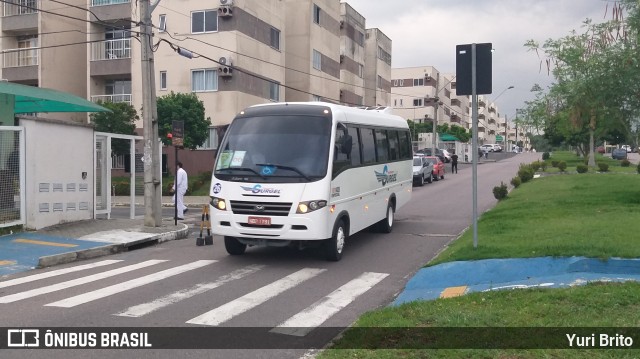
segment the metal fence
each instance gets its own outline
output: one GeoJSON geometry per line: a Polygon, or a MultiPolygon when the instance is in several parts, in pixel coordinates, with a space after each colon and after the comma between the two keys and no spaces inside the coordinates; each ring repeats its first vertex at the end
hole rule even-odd
{"type": "Polygon", "coordinates": [[[24,160],[25,156],[24,135],[24,128],[17,126],[0,126],[0,227],[4,227],[25,224],[25,210],[24,206],[25,200],[25,184],[24,177],[25,169],[24,160]]]}
{"type": "Polygon", "coordinates": [[[91,44],[91,61],[104,60],[111,60],[116,59],[131,58],[131,38],[124,38],[120,39],[107,40],[100,42],[95,42],[91,44]]]}
{"type": "Polygon", "coordinates": [[[91,6],[97,6],[112,5],[117,4],[128,3],[131,1],[129,0],[92,0],[91,2],[91,6]]]}
{"type": "Polygon", "coordinates": [[[3,12],[3,16],[10,16],[37,13],[38,4],[38,0],[10,0],[4,1],[3,12]]]}

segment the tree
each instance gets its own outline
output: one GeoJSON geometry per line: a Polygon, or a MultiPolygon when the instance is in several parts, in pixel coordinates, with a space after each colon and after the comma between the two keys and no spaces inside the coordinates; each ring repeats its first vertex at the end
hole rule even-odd
{"type": "MultiPolygon", "coordinates": [[[[112,111],[110,112],[101,112],[90,114],[91,122],[95,125],[95,131],[129,135],[135,135],[135,122],[140,119],[133,105],[123,102],[104,102],[98,101],[98,104],[112,111]]],[[[130,147],[129,140],[117,139],[112,139],[112,152],[117,155],[125,155],[129,154],[130,147]]]]}
{"type": "Polygon", "coordinates": [[[546,125],[556,125],[555,132],[564,134],[567,138],[574,137],[586,129],[588,134],[589,165],[595,167],[595,141],[623,128],[630,133],[631,122],[637,121],[640,106],[640,74],[638,42],[639,18],[638,5],[635,1],[626,0],[613,6],[613,19],[600,24],[594,24],[590,19],[584,22],[584,32],[578,33],[574,30],[569,35],[557,40],[547,40],[541,48],[533,39],[524,45],[533,51],[543,50],[548,59],[540,62],[546,64],[548,72],[554,76],[556,82],[552,84],[546,98],[546,125]],[[631,15],[625,20],[623,14],[625,9],[631,15]]]}
{"type": "Polygon", "coordinates": [[[203,102],[193,93],[188,94],[171,92],[170,94],[161,97],[157,99],[157,105],[159,128],[159,135],[165,145],[171,145],[171,140],[167,139],[166,135],[172,131],[172,127],[173,121],[184,121],[184,147],[190,149],[195,149],[200,146],[207,140],[209,133],[208,129],[211,124],[210,118],[205,118],[205,110],[203,102]]]}

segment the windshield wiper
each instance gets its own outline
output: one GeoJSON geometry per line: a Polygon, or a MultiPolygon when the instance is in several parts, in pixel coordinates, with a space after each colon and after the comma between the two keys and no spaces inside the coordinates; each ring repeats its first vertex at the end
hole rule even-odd
{"type": "Polygon", "coordinates": [[[251,172],[266,180],[268,178],[251,168],[241,167],[227,167],[225,168],[218,169],[215,171],[232,171],[234,170],[247,171],[251,172]]]}
{"type": "Polygon", "coordinates": [[[276,164],[265,164],[259,163],[261,164],[256,164],[256,166],[272,166],[281,169],[289,170],[293,171],[297,173],[303,177],[308,181],[312,181],[312,179],[301,171],[295,167],[282,165],[276,164]]]}

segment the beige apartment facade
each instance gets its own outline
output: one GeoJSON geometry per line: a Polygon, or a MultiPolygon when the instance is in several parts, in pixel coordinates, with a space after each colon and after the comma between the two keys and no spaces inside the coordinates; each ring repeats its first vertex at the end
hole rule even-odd
{"type": "Polygon", "coordinates": [[[340,99],[340,4],[339,0],[285,0],[286,8],[286,76],[285,100],[290,102],[307,101],[324,101],[338,103],[340,99]]]}
{"type": "Polygon", "coordinates": [[[391,82],[392,76],[392,40],[385,35],[380,29],[376,28],[366,29],[365,42],[365,78],[364,82],[365,88],[365,106],[392,106],[391,101],[392,86],[391,82]]]}
{"type": "Polygon", "coordinates": [[[438,70],[431,66],[424,66],[420,67],[392,68],[391,73],[391,105],[394,109],[394,113],[406,119],[419,123],[430,122],[435,119],[438,124],[450,122],[448,115],[445,119],[445,108],[450,105],[450,100],[446,98],[443,86],[445,79],[438,70]]]}
{"type": "Polygon", "coordinates": [[[364,105],[365,87],[364,79],[365,57],[365,39],[366,29],[365,18],[354,9],[348,3],[341,3],[340,40],[340,56],[339,60],[340,64],[340,103],[360,106],[364,105]]]}
{"type": "MultiPolygon", "coordinates": [[[[205,106],[205,116],[211,119],[210,139],[204,148],[215,148],[222,131],[239,111],[251,105],[280,101],[324,101],[354,105],[389,105],[391,89],[391,40],[378,29],[366,29],[366,19],[348,4],[333,0],[162,0],[152,12],[155,94],[161,96],[171,93],[195,93],[205,106]]],[[[140,40],[140,7],[136,0],[64,0],[67,5],[52,1],[34,0],[11,0],[12,4],[5,3],[0,23],[3,33],[1,44],[3,51],[2,78],[14,82],[56,89],[96,101],[127,102],[141,114],[143,93],[150,89],[143,89],[140,40]]],[[[74,120],[88,122],[87,114],[76,114],[74,120]]],[[[141,119],[136,125],[139,129],[143,124],[141,119]]]]}
{"type": "MultiPolygon", "coordinates": [[[[2,33],[0,37],[0,46],[2,50],[2,80],[28,85],[55,89],[73,94],[83,98],[87,98],[86,79],[84,75],[87,71],[85,21],[87,12],[82,9],[87,0],[69,0],[64,2],[79,8],[62,5],[56,2],[40,0],[11,0],[0,4],[1,8],[0,26],[2,33]],[[64,7],[64,18],[52,13],[58,12],[64,7]]],[[[86,114],[65,114],[66,118],[81,121],[86,118],[86,114]]],[[[41,117],[60,118],[61,114],[42,114],[41,117]]]]}
{"type": "MultiPolygon", "coordinates": [[[[391,103],[395,114],[418,123],[431,122],[435,120],[438,125],[446,123],[450,126],[457,125],[469,130],[472,129],[472,102],[470,96],[457,96],[455,74],[443,74],[432,66],[421,66],[423,67],[392,68],[392,84],[391,103]]],[[[508,144],[507,140],[515,139],[515,132],[507,123],[507,118],[499,114],[497,105],[489,100],[487,96],[479,95],[477,99],[478,113],[478,139],[480,144],[489,143],[508,144]]]]}

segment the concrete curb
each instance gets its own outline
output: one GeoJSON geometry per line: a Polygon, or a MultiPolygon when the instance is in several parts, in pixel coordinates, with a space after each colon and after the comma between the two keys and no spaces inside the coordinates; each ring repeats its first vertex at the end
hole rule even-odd
{"type": "Polygon", "coordinates": [[[69,263],[80,260],[90,259],[122,252],[129,250],[129,247],[143,243],[153,242],[160,243],[168,241],[187,238],[189,231],[189,226],[185,224],[179,224],[183,227],[180,229],[163,233],[152,234],[147,238],[126,243],[113,244],[71,252],[62,253],[58,254],[40,257],[36,268],[42,268],[69,263]]]}

